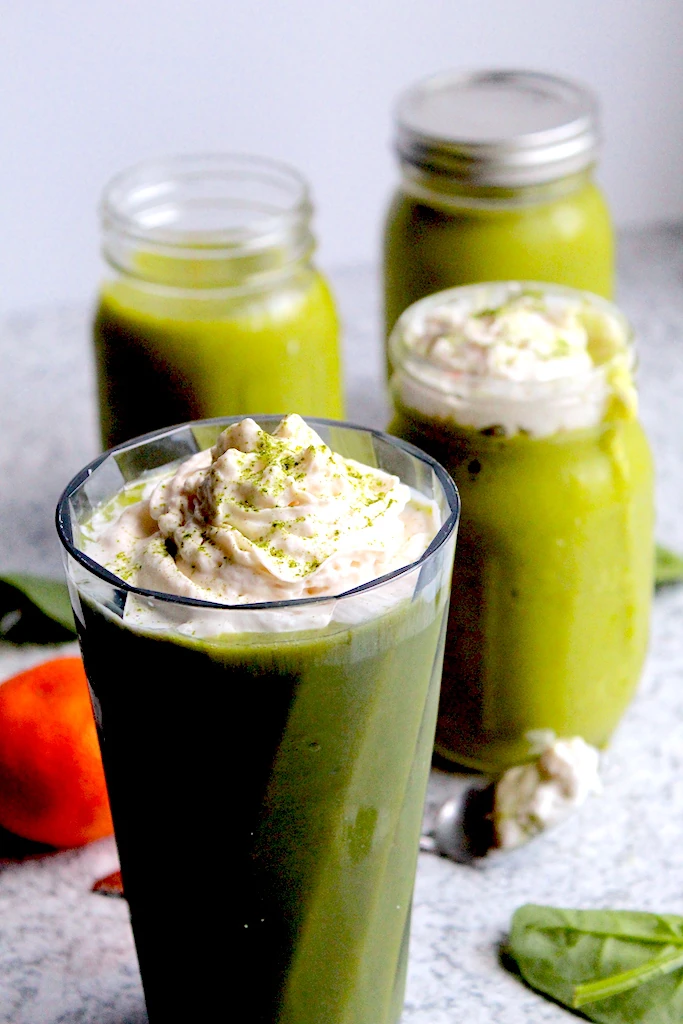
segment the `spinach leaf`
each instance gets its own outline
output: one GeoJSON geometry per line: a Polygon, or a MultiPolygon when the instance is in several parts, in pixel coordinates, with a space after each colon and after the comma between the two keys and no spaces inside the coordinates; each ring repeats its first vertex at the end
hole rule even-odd
{"type": "Polygon", "coordinates": [[[58,643],[74,640],[75,628],[66,583],[60,580],[24,574],[12,574],[0,577],[0,638],[15,643],[58,643]]]}
{"type": "Polygon", "coordinates": [[[683,917],[633,911],[595,910],[572,910],[527,904],[514,913],[508,947],[524,978],[530,985],[570,1008],[577,1008],[592,1021],[609,1024],[679,1024],[683,1019],[683,917]]]}
{"type": "Polygon", "coordinates": [[[660,545],[656,545],[655,558],[655,585],[659,586],[683,581],[683,558],[670,550],[660,545]]]}

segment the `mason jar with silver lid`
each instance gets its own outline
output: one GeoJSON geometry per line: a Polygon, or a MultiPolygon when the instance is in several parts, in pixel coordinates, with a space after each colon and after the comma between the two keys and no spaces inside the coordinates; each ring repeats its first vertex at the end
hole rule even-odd
{"type": "Polygon", "coordinates": [[[402,311],[421,297],[453,286],[484,281],[521,279],[563,284],[611,297],[613,288],[614,248],[612,225],[604,198],[593,178],[600,140],[596,99],[585,86],[550,74],[528,71],[492,70],[469,73],[448,72],[427,78],[400,96],[396,110],[396,144],[402,179],[387,216],[384,247],[385,315],[387,336],[402,311]]]}

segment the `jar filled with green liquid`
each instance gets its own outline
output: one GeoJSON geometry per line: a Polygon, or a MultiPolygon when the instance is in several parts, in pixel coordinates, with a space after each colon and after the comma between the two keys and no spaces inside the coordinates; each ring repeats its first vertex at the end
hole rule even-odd
{"type": "Polygon", "coordinates": [[[338,418],[343,414],[338,317],[328,285],[311,261],[315,243],[311,228],[312,209],[307,184],[293,168],[263,158],[227,155],[180,157],[142,164],[116,177],[105,190],[102,206],[104,255],[110,271],[102,287],[94,328],[102,439],[105,448],[154,429],[193,419],[229,415],[297,412],[304,415],[338,418]]]}
{"type": "Polygon", "coordinates": [[[539,283],[501,282],[458,287],[420,300],[401,315],[391,335],[393,418],[389,431],[428,452],[452,474],[461,495],[462,505],[436,737],[436,751],[449,761],[495,774],[533,757],[538,736],[580,737],[593,746],[604,748],[637,687],[647,646],[653,579],[654,484],[651,451],[638,418],[631,331],[623,315],[611,304],[590,293],[539,283]]]}
{"type": "Polygon", "coordinates": [[[599,139],[595,98],[582,86],[541,72],[487,71],[471,74],[444,73],[421,82],[400,97],[397,109],[397,149],[403,177],[387,215],[384,246],[385,323],[387,336],[403,310],[422,297],[455,285],[511,279],[542,281],[572,286],[611,298],[613,286],[613,232],[607,205],[593,178],[599,139]]]}

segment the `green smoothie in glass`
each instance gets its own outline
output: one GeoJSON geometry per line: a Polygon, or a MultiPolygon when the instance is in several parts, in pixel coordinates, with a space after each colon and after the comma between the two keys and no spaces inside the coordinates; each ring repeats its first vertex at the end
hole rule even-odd
{"type": "Polygon", "coordinates": [[[94,328],[94,337],[103,445],[108,447],[167,424],[211,416],[279,412],[293,407],[308,415],[338,417],[343,414],[338,317],[328,285],[311,261],[315,245],[310,226],[312,211],[307,185],[294,170],[266,159],[217,155],[175,158],[164,163],[143,164],[120,175],[106,188],[103,204],[103,250],[111,272],[102,287],[94,328]]]}
{"type": "Polygon", "coordinates": [[[383,435],[331,423],[314,423],[317,434],[297,417],[276,420],[214,421],[164,431],[102,457],[72,482],[60,504],[58,519],[81,644],[92,693],[150,1021],[214,1018],[216,1005],[268,1024],[396,1024],[402,1008],[412,890],[424,795],[433,741],[458,504],[452,481],[429,457],[383,435]]]}
{"type": "Polygon", "coordinates": [[[637,685],[647,645],[653,566],[653,466],[647,441],[638,420],[630,331],[621,313],[599,297],[556,286],[510,282],[452,289],[418,302],[401,316],[392,337],[394,417],[390,431],[426,449],[450,470],[462,495],[463,513],[453,579],[457,595],[451,607],[435,750],[450,761],[494,773],[532,757],[540,734],[581,738],[593,746],[605,747],[637,685]]]}

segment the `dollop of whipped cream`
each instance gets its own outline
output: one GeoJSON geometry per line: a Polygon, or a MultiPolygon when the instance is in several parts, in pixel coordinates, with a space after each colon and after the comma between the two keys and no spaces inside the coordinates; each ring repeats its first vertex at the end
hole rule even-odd
{"type": "Polygon", "coordinates": [[[427,315],[418,329],[414,324],[409,332],[409,343],[413,350],[448,370],[478,377],[491,377],[512,381],[541,381],[573,376],[591,370],[594,364],[588,349],[589,336],[578,306],[549,307],[537,296],[524,292],[514,296],[496,308],[486,308],[473,312],[456,305],[438,306],[427,315]]]}
{"type": "Polygon", "coordinates": [[[584,803],[589,796],[602,792],[599,771],[599,751],[577,736],[561,739],[551,737],[535,762],[508,769],[495,784],[493,818],[496,848],[511,849],[522,845],[541,832],[562,822],[584,803]]]}
{"type": "Polygon", "coordinates": [[[469,300],[455,299],[425,308],[420,306],[400,324],[407,364],[396,372],[393,384],[402,403],[430,416],[449,417],[462,425],[480,429],[499,427],[506,435],[524,431],[534,436],[546,436],[560,430],[596,426],[608,412],[629,417],[636,414],[636,394],[632,377],[632,358],[623,324],[610,311],[580,295],[574,299],[558,293],[531,291],[516,283],[482,285],[469,300]],[[413,353],[423,361],[419,369],[409,366],[413,353]],[[487,297],[503,300],[494,305],[481,300],[487,297]]]}
{"type": "Polygon", "coordinates": [[[249,418],[225,428],[212,448],[191,456],[172,472],[145,485],[136,501],[124,490],[112,504],[93,516],[83,546],[85,553],[131,585],[155,591],[233,605],[337,595],[418,560],[440,528],[439,513],[435,503],[416,495],[397,477],[334,453],[298,415],[289,415],[270,435],[249,418]]]}

